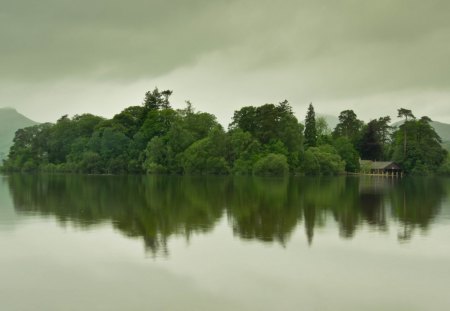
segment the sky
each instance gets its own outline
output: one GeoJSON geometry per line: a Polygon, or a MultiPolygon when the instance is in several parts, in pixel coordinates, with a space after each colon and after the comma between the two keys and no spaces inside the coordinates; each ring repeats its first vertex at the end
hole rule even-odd
{"type": "Polygon", "coordinates": [[[280,102],[286,99],[291,103],[298,118],[303,120],[308,106],[312,102],[317,113],[338,115],[341,110],[352,109],[365,121],[390,114],[395,122],[398,108],[409,108],[417,116],[426,115],[437,121],[450,122],[450,0],[379,0],[373,1],[351,0],[287,0],[283,1],[251,0],[76,0],[0,0],[0,107],[12,107],[36,121],[54,121],[63,115],[90,113],[111,117],[126,107],[141,104],[146,91],[155,88],[173,90],[172,105],[176,108],[183,108],[189,99],[197,110],[214,113],[222,124],[227,125],[234,111],[244,106],[280,102]]]}

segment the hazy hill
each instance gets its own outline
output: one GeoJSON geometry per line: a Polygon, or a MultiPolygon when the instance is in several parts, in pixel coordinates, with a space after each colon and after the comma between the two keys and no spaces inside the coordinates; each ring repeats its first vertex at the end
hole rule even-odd
{"type": "Polygon", "coordinates": [[[439,134],[443,141],[450,142],[450,124],[438,122],[433,120],[431,124],[438,134],[439,134]]]}
{"type": "Polygon", "coordinates": [[[0,108],[0,159],[4,158],[7,154],[12,143],[16,130],[37,124],[37,122],[31,120],[19,113],[13,108],[0,108]]]}
{"type": "Polygon", "coordinates": [[[450,150],[450,141],[447,141],[443,142],[443,144],[444,148],[448,150],[449,152],[450,150]]]}

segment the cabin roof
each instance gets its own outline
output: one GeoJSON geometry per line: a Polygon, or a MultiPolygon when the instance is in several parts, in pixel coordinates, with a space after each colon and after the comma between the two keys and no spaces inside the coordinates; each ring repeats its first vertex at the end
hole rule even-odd
{"type": "Polygon", "coordinates": [[[371,167],[373,169],[385,169],[394,166],[399,167],[393,162],[381,162],[373,161],[371,167]]]}
{"type": "Polygon", "coordinates": [[[360,163],[362,165],[368,165],[370,164],[371,169],[379,170],[384,169],[394,169],[399,170],[401,169],[399,165],[392,161],[375,161],[365,160],[361,160],[360,163]]]}

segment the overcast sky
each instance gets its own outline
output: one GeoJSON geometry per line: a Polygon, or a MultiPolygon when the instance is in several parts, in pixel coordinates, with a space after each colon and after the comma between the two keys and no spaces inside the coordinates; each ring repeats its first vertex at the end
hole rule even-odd
{"type": "Polygon", "coordinates": [[[246,105],[258,105],[289,100],[299,119],[303,119],[308,104],[312,102],[318,112],[337,115],[343,109],[353,109],[363,120],[385,115],[396,117],[396,110],[401,107],[412,109],[416,116],[427,115],[437,121],[450,122],[450,0],[372,0],[291,0],[286,1],[246,0],[120,0],[0,0],[0,106],[9,106],[37,121],[54,121],[62,115],[88,112],[110,117],[127,106],[141,104],[145,92],[156,87],[173,90],[172,105],[177,108],[184,107],[184,100],[191,100],[198,110],[214,113],[222,124],[228,124],[234,110],[246,105]]]}

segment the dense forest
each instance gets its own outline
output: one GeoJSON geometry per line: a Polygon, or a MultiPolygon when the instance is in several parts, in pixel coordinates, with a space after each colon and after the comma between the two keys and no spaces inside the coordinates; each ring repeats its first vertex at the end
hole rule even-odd
{"type": "Polygon", "coordinates": [[[339,122],[333,130],[329,128],[324,118],[316,117],[313,105],[309,105],[304,125],[297,120],[289,103],[285,101],[275,104],[266,104],[258,107],[248,106],[235,111],[231,122],[226,130],[218,123],[214,115],[203,112],[196,112],[189,101],[184,109],[173,109],[169,101],[172,91],[155,89],[146,93],[142,105],[128,107],[111,119],[107,119],[89,114],[77,115],[73,117],[63,116],[55,124],[47,123],[27,127],[17,131],[7,159],[3,162],[2,171],[43,172],[69,172],[99,174],[143,173],[158,174],[192,174],[283,175],[287,174],[332,175],[360,171],[360,160],[394,160],[409,174],[450,173],[450,163],[447,151],[441,145],[441,139],[430,124],[431,120],[427,117],[416,118],[410,110],[400,108],[398,116],[405,121],[398,127],[390,126],[391,119],[386,115],[364,124],[351,109],[342,111],[339,116],[339,122]]]}

